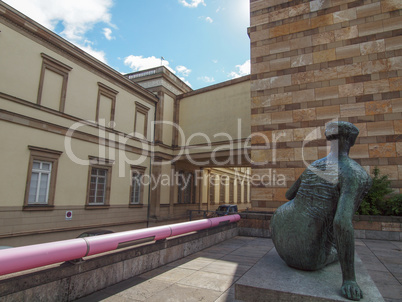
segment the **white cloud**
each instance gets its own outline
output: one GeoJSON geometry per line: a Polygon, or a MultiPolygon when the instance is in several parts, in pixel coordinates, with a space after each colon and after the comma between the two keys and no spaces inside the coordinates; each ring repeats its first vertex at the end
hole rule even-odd
{"type": "Polygon", "coordinates": [[[37,22],[51,30],[55,31],[57,25],[61,23],[64,28],[59,34],[77,46],[81,48],[102,61],[106,63],[104,51],[95,51],[87,42],[84,35],[98,23],[105,23],[111,26],[111,15],[109,11],[113,4],[113,0],[72,0],[66,1],[44,0],[4,0],[10,5],[37,22]]]}
{"type": "Polygon", "coordinates": [[[202,16],[198,17],[198,19],[203,20],[209,23],[213,23],[213,19],[210,17],[209,17],[202,16]]]}
{"type": "Polygon", "coordinates": [[[215,79],[213,77],[204,76],[197,78],[202,81],[207,83],[211,83],[215,82],[215,79]]]}
{"type": "Polygon", "coordinates": [[[213,59],[212,62],[216,64],[217,62],[218,64],[218,60],[217,59],[213,59]]]}
{"type": "Polygon", "coordinates": [[[176,71],[185,77],[189,76],[190,72],[191,74],[191,69],[188,69],[187,67],[180,65],[176,67],[176,71]]]}
{"type": "Polygon", "coordinates": [[[103,33],[105,37],[107,40],[111,40],[115,38],[112,35],[112,30],[109,28],[103,28],[103,33]]]}
{"type": "Polygon", "coordinates": [[[138,71],[152,68],[157,67],[162,65],[169,69],[172,73],[176,73],[173,69],[169,67],[169,62],[165,60],[161,60],[161,58],[156,58],[155,56],[147,57],[130,55],[124,59],[124,63],[125,65],[130,67],[133,71],[138,71]]]}
{"type": "Polygon", "coordinates": [[[215,12],[218,13],[219,13],[226,10],[226,8],[225,7],[221,7],[221,6],[217,8],[215,12]]]}
{"type": "Polygon", "coordinates": [[[111,20],[111,15],[109,11],[113,4],[113,0],[72,0],[66,1],[44,0],[6,0],[6,2],[15,8],[49,29],[53,31],[59,22],[63,23],[64,29],[61,34],[70,40],[82,40],[85,33],[93,27],[97,23],[102,22],[110,24],[111,20]]]}
{"type": "Polygon", "coordinates": [[[235,66],[237,70],[230,73],[229,73],[228,77],[232,79],[236,78],[250,74],[250,69],[251,67],[250,60],[248,60],[243,63],[243,64],[235,66]]]}
{"type": "Polygon", "coordinates": [[[205,6],[207,5],[205,4],[204,0],[191,0],[191,3],[189,3],[185,0],[179,0],[179,4],[180,3],[184,6],[186,7],[195,8],[199,6],[201,4],[205,6]]]}
{"type": "Polygon", "coordinates": [[[106,56],[105,52],[103,51],[94,50],[91,45],[87,44],[85,45],[76,45],[79,47],[89,54],[91,55],[100,61],[106,64],[107,63],[106,56]]]}

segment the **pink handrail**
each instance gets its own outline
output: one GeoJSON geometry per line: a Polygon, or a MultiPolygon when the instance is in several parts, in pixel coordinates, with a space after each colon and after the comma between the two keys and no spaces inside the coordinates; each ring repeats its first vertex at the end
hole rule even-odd
{"type": "Polygon", "coordinates": [[[240,220],[240,214],[231,215],[168,225],[136,230],[108,234],[91,237],[66,240],[6,249],[0,250],[0,275],[8,274],[39,267],[80,258],[118,249],[119,245],[141,239],[151,238],[156,241],[170,237],[214,227],[224,222],[235,222],[240,220]]]}

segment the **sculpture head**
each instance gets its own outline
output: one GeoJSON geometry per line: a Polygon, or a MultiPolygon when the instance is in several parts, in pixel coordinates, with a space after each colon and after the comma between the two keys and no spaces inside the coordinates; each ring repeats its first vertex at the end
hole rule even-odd
{"type": "Polygon", "coordinates": [[[331,122],[327,124],[325,132],[325,135],[328,141],[337,140],[345,142],[349,147],[353,146],[359,133],[359,129],[351,123],[342,121],[339,121],[335,122],[331,122]]]}

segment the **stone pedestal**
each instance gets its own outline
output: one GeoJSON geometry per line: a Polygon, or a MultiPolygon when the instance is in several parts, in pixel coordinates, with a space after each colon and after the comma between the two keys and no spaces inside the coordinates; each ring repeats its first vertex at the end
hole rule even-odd
{"type": "MultiPolygon", "coordinates": [[[[243,301],[304,301],[352,301],[342,297],[341,292],[342,276],[340,266],[338,262],[330,265],[318,271],[311,272],[298,270],[288,267],[284,261],[279,257],[275,248],[274,248],[258,262],[242,277],[235,283],[235,299],[243,301]]],[[[377,302],[384,301],[376,286],[367,271],[364,267],[358,255],[355,255],[355,265],[357,281],[364,294],[364,298],[361,302],[377,302]]]]}

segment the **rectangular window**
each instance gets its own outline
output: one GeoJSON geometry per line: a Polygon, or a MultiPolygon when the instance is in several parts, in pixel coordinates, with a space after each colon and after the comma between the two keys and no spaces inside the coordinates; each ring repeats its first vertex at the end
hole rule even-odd
{"type": "Polygon", "coordinates": [[[92,168],[91,171],[90,189],[89,196],[88,204],[91,205],[104,205],[105,203],[106,191],[106,187],[108,175],[108,170],[106,169],[96,168],[92,168]]]}
{"type": "Polygon", "coordinates": [[[136,166],[132,166],[131,184],[130,193],[130,205],[142,205],[143,203],[143,189],[144,191],[142,180],[143,180],[143,176],[145,172],[145,167],[136,166]]]}
{"type": "Polygon", "coordinates": [[[44,207],[52,206],[54,203],[55,192],[58,161],[59,158],[62,153],[61,151],[52,150],[39,147],[29,146],[30,154],[30,158],[28,168],[26,192],[25,191],[24,209],[29,209],[36,208],[39,206],[46,206],[44,207]]]}
{"type": "Polygon", "coordinates": [[[47,204],[48,202],[51,173],[52,162],[37,161],[33,161],[33,164],[29,191],[28,204],[47,204]]]}
{"type": "Polygon", "coordinates": [[[141,176],[138,174],[134,173],[132,176],[132,189],[131,200],[131,204],[140,204],[141,194],[140,190],[141,188],[141,176]]]}
{"type": "Polygon", "coordinates": [[[89,156],[90,164],[89,168],[88,185],[87,198],[86,205],[90,208],[102,207],[109,206],[110,200],[111,180],[113,160],[111,160],[89,156]]]}

